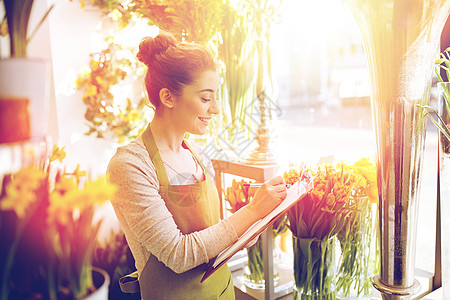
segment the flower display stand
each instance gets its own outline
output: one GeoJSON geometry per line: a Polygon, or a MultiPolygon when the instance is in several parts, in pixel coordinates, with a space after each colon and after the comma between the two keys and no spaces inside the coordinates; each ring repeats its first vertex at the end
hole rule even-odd
{"type": "MultiPolygon", "coordinates": [[[[243,259],[238,256],[230,260],[229,265],[234,277],[236,295],[236,299],[266,299],[264,300],[278,299],[284,296],[291,294],[293,290],[293,278],[291,269],[286,272],[279,270],[280,274],[279,284],[275,286],[274,281],[273,256],[268,253],[273,253],[272,232],[272,225],[261,234],[263,252],[263,262],[265,267],[264,272],[265,287],[263,292],[254,290],[247,289],[244,285],[240,285],[235,275],[239,273],[232,265],[237,264],[243,259]]],[[[279,169],[279,165],[251,165],[233,161],[221,160],[217,160],[213,159],[212,162],[214,167],[216,184],[221,202],[221,217],[225,216],[226,210],[223,199],[224,181],[224,175],[227,174],[253,179],[257,182],[264,182],[278,174],[279,169]]]]}
{"type": "MultiPolygon", "coordinates": [[[[246,288],[245,285],[240,283],[238,278],[242,273],[242,267],[244,258],[237,255],[228,262],[233,275],[235,287],[236,299],[292,299],[293,286],[294,284],[292,270],[279,270],[280,274],[279,284],[275,287],[273,277],[273,255],[266,255],[273,252],[273,246],[270,235],[272,228],[270,227],[261,235],[263,246],[264,265],[268,266],[267,270],[264,274],[265,280],[265,289],[259,291],[246,288]]],[[[212,160],[214,168],[216,180],[216,184],[221,200],[221,217],[225,215],[226,210],[223,199],[224,184],[225,180],[224,175],[229,174],[252,179],[258,182],[263,182],[276,175],[279,170],[279,166],[275,165],[249,165],[233,161],[219,160],[212,160]]],[[[415,276],[419,282],[421,287],[419,292],[412,299],[419,299],[427,295],[427,299],[442,299],[442,284],[444,283],[442,277],[442,268],[446,268],[442,264],[441,244],[442,240],[441,233],[441,204],[438,197],[436,212],[436,227],[435,260],[434,273],[419,269],[415,269],[415,276]]],[[[383,299],[378,291],[374,291],[371,299],[383,299]]]]}

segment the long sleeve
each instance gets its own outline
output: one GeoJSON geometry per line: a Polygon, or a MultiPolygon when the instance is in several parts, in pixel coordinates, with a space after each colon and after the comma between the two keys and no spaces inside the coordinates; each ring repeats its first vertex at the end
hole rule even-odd
{"type": "Polygon", "coordinates": [[[128,145],[119,148],[108,166],[108,174],[111,182],[118,185],[118,192],[112,202],[113,206],[136,262],[136,265],[139,275],[151,253],[174,272],[181,273],[207,262],[217,255],[233,242],[237,240],[237,235],[231,223],[225,219],[214,225],[203,230],[187,234],[182,234],[158,192],[159,184],[155,169],[143,144],[138,141],[134,141],[128,145]]]}

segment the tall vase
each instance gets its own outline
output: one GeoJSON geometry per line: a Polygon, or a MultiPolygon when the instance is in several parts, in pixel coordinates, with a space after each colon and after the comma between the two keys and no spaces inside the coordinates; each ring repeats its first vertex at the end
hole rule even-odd
{"type": "Polygon", "coordinates": [[[295,284],[294,287],[294,300],[332,300],[336,299],[335,284],[334,286],[336,273],[335,262],[335,238],[326,238],[322,240],[315,238],[298,238],[293,235],[293,248],[294,262],[293,267],[295,284]]]}
{"type": "Polygon", "coordinates": [[[350,8],[362,33],[370,73],[372,110],[377,143],[380,241],[380,274],[373,278],[373,285],[381,292],[383,299],[408,299],[419,290],[420,286],[414,275],[415,254],[418,202],[426,126],[426,112],[419,106],[428,104],[434,60],[439,52],[439,43],[441,31],[450,12],[450,0],[345,0],[345,4],[350,8]]]}
{"type": "MultiPolygon", "coordinates": [[[[244,268],[244,282],[247,287],[255,289],[265,289],[265,270],[263,252],[263,245],[261,235],[254,245],[247,248],[248,261],[244,268]]],[[[273,264],[274,284],[276,285],[279,279],[279,274],[277,270],[276,261],[275,256],[273,260],[273,264]]],[[[274,250],[274,256],[277,254],[274,250]]],[[[272,241],[274,244],[274,237],[272,241]]]]}
{"type": "Polygon", "coordinates": [[[376,258],[374,249],[376,237],[377,238],[374,221],[376,210],[366,195],[361,197],[352,197],[351,199],[354,203],[356,209],[350,213],[346,219],[346,223],[342,229],[337,235],[339,241],[341,252],[336,287],[336,294],[338,298],[342,300],[357,299],[370,299],[372,295],[372,288],[371,279],[374,269],[374,262],[376,258]]]}
{"type": "MultiPolygon", "coordinates": [[[[442,270],[442,277],[443,299],[449,299],[450,295],[450,240],[447,238],[450,234],[450,141],[441,132],[439,135],[439,167],[438,174],[439,192],[441,212],[441,236],[445,238],[441,242],[441,248],[442,262],[441,266],[442,270]]],[[[450,126],[450,107],[446,106],[450,104],[450,82],[438,83],[439,93],[439,97],[438,101],[439,105],[439,113],[444,123],[440,126],[450,126]]]]}

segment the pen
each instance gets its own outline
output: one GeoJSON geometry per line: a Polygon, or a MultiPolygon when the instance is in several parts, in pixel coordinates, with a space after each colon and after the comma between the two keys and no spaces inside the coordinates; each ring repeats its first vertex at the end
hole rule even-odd
{"type": "MultiPolygon", "coordinates": [[[[243,186],[246,187],[261,187],[263,183],[244,183],[243,186]]],[[[288,189],[291,185],[290,184],[286,184],[286,186],[288,189]]]]}

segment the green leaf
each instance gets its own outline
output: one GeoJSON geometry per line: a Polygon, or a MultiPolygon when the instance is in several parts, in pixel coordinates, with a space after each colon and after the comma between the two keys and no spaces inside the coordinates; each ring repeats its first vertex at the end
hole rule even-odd
{"type": "Polygon", "coordinates": [[[311,249],[311,245],[315,238],[299,238],[298,241],[299,244],[302,252],[305,257],[307,262],[310,263],[312,263],[313,257],[311,249]]]}
{"type": "Polygon", "coordinates": [[[431,110],[434,112],[441,123],[437,122],[431,115],[432,114],[428,114],[429,118],[432,122],[440,131],[449,141],[450,139],[450,129],[446,126],[445,122],[439,114],[433,107],[429,106],[420,106],[423,108],[431,110]],[[444,126],[440,125],[443,124],[444,124],[444,126]]]}
{"type": "Polygon", "coordinates": [[[44,23],[52,9],[54,8],[54,4],[52,4],[44,15],[41,19],[39,23],[36,26],[33,31],[27,39],[27,41],[26,39],[27,44],[31,41],[38,30],[43,23],[44,23]]]}

